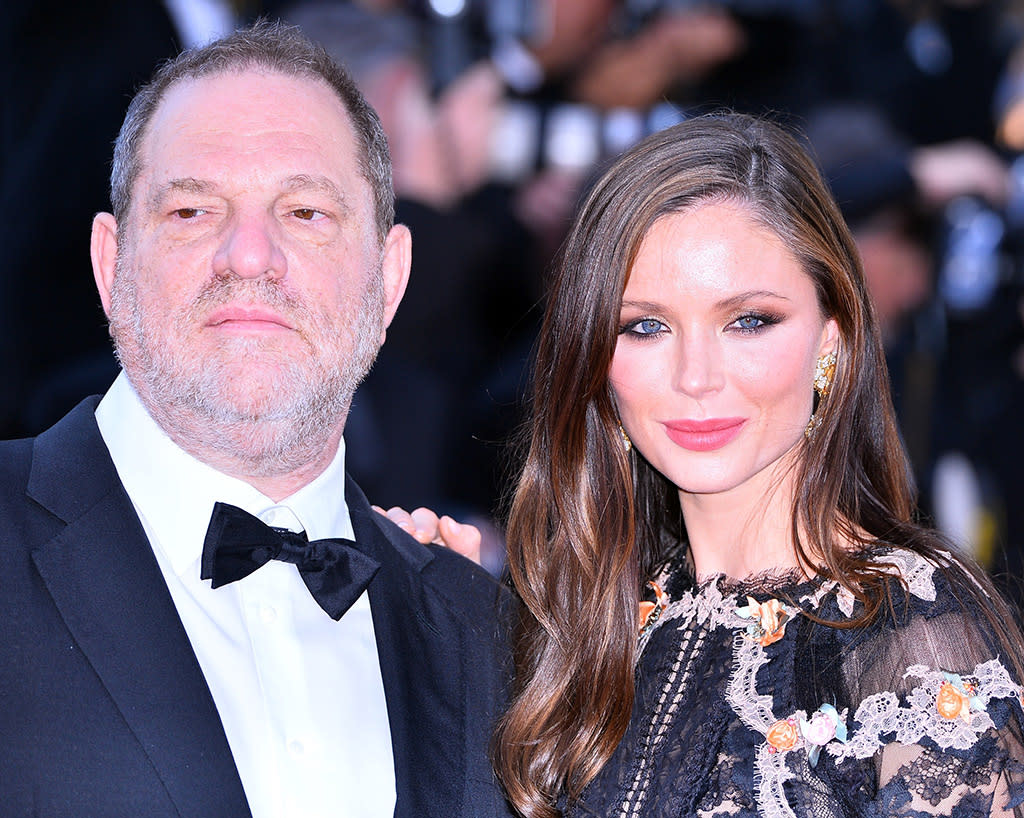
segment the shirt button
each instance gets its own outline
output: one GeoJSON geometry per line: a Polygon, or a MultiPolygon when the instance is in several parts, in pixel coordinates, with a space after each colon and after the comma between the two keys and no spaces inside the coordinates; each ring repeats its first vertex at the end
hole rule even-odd
{"type": "Polygon", "coordinates": [[[291,740],[288,744],[288,751],[295,756],[302,756],[304,753],[304,746],[302,742],[298,740],[291,740]]]}
{"type": "Polygon", "coordinates": [[[262,624],[272,624],[277,618],[277,613],[274,607],[267,605],[262,605],[259,614],[262,624]]]}

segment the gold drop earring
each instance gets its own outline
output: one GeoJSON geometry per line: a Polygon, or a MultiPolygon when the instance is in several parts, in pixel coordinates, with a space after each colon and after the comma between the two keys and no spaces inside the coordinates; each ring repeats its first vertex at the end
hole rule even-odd
{"type": "Polygon", "coordinates": [[[624,448],[627,454],[631,451],[632,447],[632,442],[621,423],[619,425],[619,430],[624,448]]]}
{"type": "Polygon", "coordinates": [[[833,382],[837,361],[837,355],[833,352],[819,357],[816,364],[813,382],[813,387],[816,394],[815,407],[805,429],[805,435],[808,439],[821,422],[818,412],[822,402],[827,397],[833,382]]]}

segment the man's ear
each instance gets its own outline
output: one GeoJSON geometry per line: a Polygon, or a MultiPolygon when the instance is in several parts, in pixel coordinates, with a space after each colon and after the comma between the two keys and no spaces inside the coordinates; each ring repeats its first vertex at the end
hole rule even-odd
{"type": "Polygon", "coordinates": [[[117,243],[117,224],[113,215],[106,212],[99,212],[93,218],[90,246],[90,252],[94,277],[104,311],[109,319],[110,313],[110,295],[115,275],[116,259],[118,250],[117,243]]]}
{"type": "MultiPolygon", "coordinates": [[[[410,232],[406,226],[398,224],[392,227],[384,241],[382,264],[382,272],[384,288],[384,329],[390,326],[407,286],[411,267],[411,247],[412,241],[410,232]]],[[[384,340],[382,332],[381,343],[384,340]]]]}

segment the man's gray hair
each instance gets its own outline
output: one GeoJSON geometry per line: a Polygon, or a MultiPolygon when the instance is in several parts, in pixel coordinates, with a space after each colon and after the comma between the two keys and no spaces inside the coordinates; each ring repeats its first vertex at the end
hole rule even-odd
{"type": "Polygon", "coordinates": [[[179,82],[252,68],[272,71],[288,76],[323,81],[336,93],[350,117],[360,149],[359,166],[372,191],[375,205],[375,224],[382,241],[394,223],[394,198],[391,163],[386,137],[377,114],[367,102],[347,72],[333,60],[321,46],[310,41],[295,27],[276,22],[258,21],[250,27],[239,30],[207,45],[187,50],[161,66],[147,84],[140,88],[130,103],[115,145],[111,177],[111,201],[115,218],[120,223],[130,214],[133,186],[141,171],[140,149],[151,120],[168,89],[179,82]]]}

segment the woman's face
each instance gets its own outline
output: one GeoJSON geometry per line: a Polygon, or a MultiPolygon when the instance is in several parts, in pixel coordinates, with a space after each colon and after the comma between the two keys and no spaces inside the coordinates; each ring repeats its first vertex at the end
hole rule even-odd
{"type": "Polygon", "coordinates": [[[812,281],[777,235],[756,223],[745,205],[728,202],[703,204],[695,209],[659,218],[643,240],[624,293],[618,341],[610,370],[610,381],[624,427],[640,454],[679,488],[685,505],[687,495],[749,492],[760,498],[799,444],[812,411],[813,375],[818,357],[838,348],[837,323],[823,316],[812,281]]]}

